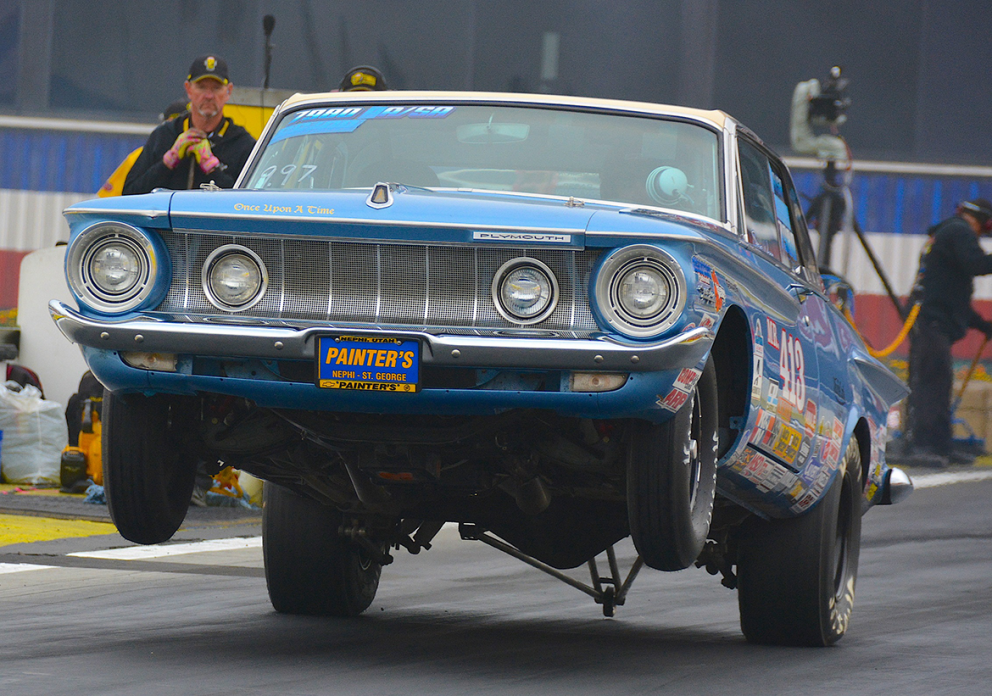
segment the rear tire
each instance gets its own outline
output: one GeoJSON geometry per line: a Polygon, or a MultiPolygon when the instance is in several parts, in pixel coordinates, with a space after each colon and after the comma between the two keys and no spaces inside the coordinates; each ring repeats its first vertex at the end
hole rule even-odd
{"type": "Polygon", "coordinates": [[[195,460],[188,456],[182,437],[189,429],[182,424],[185,416],[180,406],[181,401],[161,395],[149,397],[139,394],[120,395],[105,390],[102,406],[102,456],[105,493],[111,518],[124,538],[140,544],[153,544],[169,540],[185,519],[192,493],[196,470],[195,460]]]}
{"type": "Polygon", "coordinates": [[[286,488],[266,482],[264,489],[263,524],[262,528],[264,564],[269,597],[276,611],[291,614],[345,616],[356,616],[369,607],[375,597],[381,573],[381,565],[371,559],[367,551],[346,541],[337,533],[344,519],[339,511],[302,496],[286,488]]]}
{"type": "Polygon", "coordinates": [[[714,363],[709,359],[689,398],[673,418],[662,424],[641,424],[635,427],[628,450],[627,473],[627,497],[629,526],[635,547],[648,567],[666,571],[677,571],[691,566],[705,545],[712,517],[716,488],[718,409],[717,385],[714,363]]]}
{"type": "Polygon", "coordinates": [[[852,614],[861,537],[861,458],[856,438],[852,437],[838,472],[828,492],[811,510],[797,518],[766,521],[753,518],[742,530],[738,562],[738,596],[742,630],[749,642],[791,646],[826,646],[835,643],[845,634],[852,614]]]}

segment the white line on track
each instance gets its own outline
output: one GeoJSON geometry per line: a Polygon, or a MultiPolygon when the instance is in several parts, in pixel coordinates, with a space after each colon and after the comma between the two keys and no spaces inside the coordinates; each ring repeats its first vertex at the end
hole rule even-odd
{"type": "Polygon", "coordinates": [[[919,489],[961,483],[978,481],[992,479],[992,470],[983,471],[943,472],[914,475],[910,474],[912,480],[915,488],[919,489]]]}
{"type": "MultiPolygon", "coordinates": [[[[68,553],[67,556],[87,558],[114,560],[143,560],[195,553],[258,548],[262,547],[262,537],[256,536],[207,540],[198,542],[136,546],[98,551],[68,553]]],[[[972,482],[992,479],[992,469],[979,471],[943,472],[921,474],[910,474],[915,488],[920,489],[960,483],[972,482]]],[[[0,563],[0,574],[52,568],[52,566],[30,564],[0,563]]],[[[446,527],[455,528],[454,523],[447,523],[446,527]]]]}
{"type": "Polygon", "coordinates": [[[260,536],[254,537],[241,537],[207,540],[199,542],[137,546],[97,551],[69,553],[68,556],[87,558],[118,560],[144,560],[185,554],[255,548],[261,548],[262,540],[260,536]]]}
{"type": "Polygon", "coordinates": [[[0,574],[5,574],[53,568],[55,566],[15,563],[0,563],[0,574]]]}

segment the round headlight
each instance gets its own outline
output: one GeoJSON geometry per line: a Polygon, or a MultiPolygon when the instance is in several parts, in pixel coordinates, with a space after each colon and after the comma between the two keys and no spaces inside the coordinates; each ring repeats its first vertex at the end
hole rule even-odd
{"type": "Polygon", "coordinates": [[[529,258],[518,258],[505,263],[497,272],[493,281],[492,292],[496,308],[505,319],[517,324],[532,324],[542,321],[552,313],[557,303],[558,289],[557,282],[551,270],[542,262],[529,258]]]}
{"type": "Polygon", "coordinates": [[[651,318],[663,310],[671,293],[671,287],[667,278],[655,268],[648,266],[638,266],[625,272],[618,284],[617,299],[622,309],[632,316],[642,320],[651,318]]]}
{"type": "Polygon", "coordinates": [[[227,245],[214,250],[204,263],[203,276],[203,286],[209,300],[217,307],[226,311],[238,311],[250,308],[262,298],[267,284],[267,274],[264,264],[254,251],[239,245],[227,245]]]}
{"type": "Polygon", "coordinates": [[[645,245],[635,245],[612,252],[604,261],[597,276],[595,292],[598,309],[608,323],[617,331],[633,338],[645,338],[658,335],[672,326],[681,314],[686,300],[685,280],[680,267],[670,255],[656,247],[645,245]]]}
{"type": "Polygon", "coordinates": [[[82,231],[72,242],[67,252],[66,266],[69,285],[80,301],[101,312],[116,313],[132,310],[147,300],[153,291],[159,274],[158,260],[154,244],[141,230],[122,223],[99,223],[82,231]]]}
{"type": "Polygon", "coordinates": [[[89,276],[97,288],[108,295],[124,295],[138,283],[142,275],[143,267],[141,251],[129,240],[112,240],[97,245],[89,258],[89,276]]]}

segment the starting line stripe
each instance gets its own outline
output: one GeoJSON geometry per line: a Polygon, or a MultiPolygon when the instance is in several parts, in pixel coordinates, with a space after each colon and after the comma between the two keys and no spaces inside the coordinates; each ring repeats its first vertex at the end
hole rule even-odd
{"type": "Polygon", "coordinates": [[[28,564],[14,563],[0,563],[0,574],[5,574],[53,568],[56,566],[28,564]]]}
{"type": "Polygon", "coordinates": [[[67,556],[86,558],[117,560],[145,560],[185,554],[254,548],[262,548],[262,536],[217,539],[188,543],[151,545],[147,546],[137,546],[97,551],[68,553],[67,556]]]}
{"type": "Polygon", "coordinates": [[[963,472],[945,472],[915,475],[910,474],[912,480],[915,488],[920,489],[967,482],[971,482],[992,479],[992,471],[965,471],[963,472]]]}

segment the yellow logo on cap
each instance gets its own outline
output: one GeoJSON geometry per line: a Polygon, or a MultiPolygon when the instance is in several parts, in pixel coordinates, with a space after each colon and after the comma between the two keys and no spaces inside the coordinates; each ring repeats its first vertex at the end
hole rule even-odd
{"type": "Polygon", "coordinates": [[[372,87],[376,86],[376,78],[372,75],[361,72],[357,72],[351,76],[351,85],[356,86],[366,84],[372,87]]]}
{"type": "Polygon", "coordinates": [[[215,71],[217,64],[217,60],[214,56],[209,56],[204,62],[205,67],[209,71],[215,71]]]}

